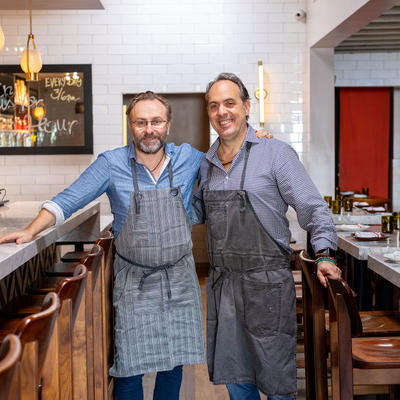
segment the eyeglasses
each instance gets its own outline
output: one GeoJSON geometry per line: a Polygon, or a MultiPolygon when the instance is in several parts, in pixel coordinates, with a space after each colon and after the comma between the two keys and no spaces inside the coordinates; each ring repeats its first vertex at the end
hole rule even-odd
{"type": "Polygon", "coordinates": [[[137,128],[139,129],[143,129],[147,127],[148,124],[152,124],[150,125],[154,128],[163,128],[168,121],[159,119],[155,119],[150,121],[146,120],[142,120],[132,121],[131,124],[137,128]]]}

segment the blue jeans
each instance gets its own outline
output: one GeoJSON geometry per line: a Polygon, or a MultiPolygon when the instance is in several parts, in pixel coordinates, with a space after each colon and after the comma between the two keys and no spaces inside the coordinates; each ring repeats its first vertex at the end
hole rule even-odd
{"type": "MultiPolygon", "coordinates": [[[[256,386],[252,384],[228,384],[227,387],[229,394],[231,400],[260,400],[260,395],[258,390],[256,386]]],[[[295,397],[268,396],[268,400],[295,400],[295,397]]]]}
{"type": "MultiPolygon", "coordinates": [[[[179,400],[179,395],[182,378],[182,366],[178,366],[171,370],[159,372],[157,374],[153,396],[153,400],[179,400]]],[[[143,400],[143,390],[142,381],[143,375],[130,376],[132,377],[115,378],[115,387],[114,394],[116,400],[143,400]]]]}

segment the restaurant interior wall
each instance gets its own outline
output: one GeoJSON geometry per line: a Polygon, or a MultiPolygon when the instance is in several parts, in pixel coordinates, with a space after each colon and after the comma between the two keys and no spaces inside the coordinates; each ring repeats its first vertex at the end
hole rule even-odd
{"type": "MultiPolygon", "coordinates": [[[[230,0],[182,1],[174,0],[149,0],[145,2],[126,0],[103,0],[105,10],[33,11],[33,26],[44,64],[89,63],[93,68],[93,110],[94,156],[77,155],[49,156],[0,156],[0,185],[5,186],[10,200],[47,199],[72,182],[100,152],[120,146],[122,142],[122,93],[134,93],[149,89],[159,92],[174,93],[203,92],[208,81],[224,70],[235,72],[243,79],[252,95],[252,110],[250,122],[256,124],[258,119],[257,104],[253,94],[257,86],[257,62],[262,59],[265,70],[265,85],[268,92],[265,110],[266,128],[278,138],[292,144],[307,164],[304,100],[305,72],[305,25],[294,18],[296,9],[305,8],[305,0],[230,0]]],[[[0,11],[0,22],[6,37],[5,49],[0,53],[0,62],[4,64],[17,64],[26,41],[26,34],[29,27],[27,11],[0,11]]]]}
{"type": "Polygon", "coordinates": [[[334,61],[334,67],[336,82],[335,86],[382,86],[394,88],[393,103],[393,138],[392,185],[392,203],[394,212],[400,210],[400,52],[376,52],[372,53],[358,53],[354,54],[348,53],[335,54],[334,61]]]}

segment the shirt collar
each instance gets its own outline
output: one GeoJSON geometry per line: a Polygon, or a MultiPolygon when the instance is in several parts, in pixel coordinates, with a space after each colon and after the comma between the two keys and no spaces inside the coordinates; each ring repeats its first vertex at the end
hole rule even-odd
{"type": "MultiPolygon", "coordinates": [[[[241,148],[243,148],[244,144],[247,142],[255,143],[259,143],[261,139],[257,137],[253,128],[251,125],[246,125],[248,126],[245,138],[243,144],[241,148]]],[[[210,148],[206,155],[206,159],[210,162],[215,161],[215,157],[218,157],[217,152],[219,147],[220,141],[219,136],[217,139],[210,148]]]]}
{"type": "MultiPolygon", "coordinates": [[[[164,146],[164,150],[166,155],[171,159],[175,151],[173,143],[166,143],[164,146]]],[[[129,159],[130,159],[134,158],[136,161],[136,152],[135,147],[133,143],[132,142],[129,146],[128,153],[129,159]]]]}

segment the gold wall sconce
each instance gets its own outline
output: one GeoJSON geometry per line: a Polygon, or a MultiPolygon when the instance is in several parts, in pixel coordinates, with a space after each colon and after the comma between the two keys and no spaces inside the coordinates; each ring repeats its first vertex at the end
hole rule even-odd
{"type": "Polygon", "coordinates": [[[5,38],[4,33],[1,26],[0,27],[0,52],[3,48],[5,43],[5,38]]]}
{"type": "Polygon", "coordinates": [[[258,88],[255,92],[255,96],[259,103],[259,124],[262,128],[264,125],[264,101],[267,96],[267,92],[264,88],[264,71],[262,61],[258,61],[258,88]]]}
{"type": "Polygon", "coordinates": [[[26,81],[38,81],[38,74],[42,67],[42,62],[40,52],[36,49],[36,45],[34,40],[34,36],[32,32],[32,0],[29,0],[29,7],[30,29],[30,33],[28,34],[27,45],[21,56],[21,60],[20,64],[22,69],[26,74],[26,81]],[[33,47],[34,48],[30,49],[30,42],[32,42],[33,47]]]}
{"type": "Polygon", "coordinates": [[[124,104],[122,108],[123,114],[122,112],[123,128],[123,146],[126,146],[128,142],[127,125],[127,114],[126,116],[127,106],[125,105],[124,104]]]}

